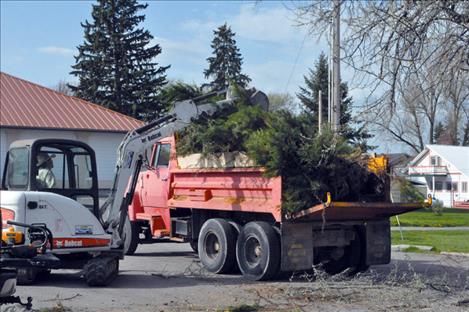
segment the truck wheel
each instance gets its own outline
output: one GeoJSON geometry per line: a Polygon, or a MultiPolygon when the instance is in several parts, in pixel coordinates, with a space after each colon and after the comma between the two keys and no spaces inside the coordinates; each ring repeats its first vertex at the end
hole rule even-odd
{"type": "Polygon", "coordinates": [[[236,248],[236,253],[238,265],[243,275],[249,279],[258,280],[267,280],[272,278],[278,273],[280,264],[280,241],[278,235],[272,226],[266,222],[250,222],[244,226],[238,237],[236,248]]]}
{"type": "Polygon", "coordinates": [[[359,272],[361,267],[362,251],[362,244],[360,234],[356,231],[355,239],[351,241],[350,245],[344,247],[344,254],[338,259],[332,259],[328,262],[324,264],[325,271],[332,275],[340,273],[348,269],[347,275],[352,276],[359,272]]]}
{"type": "Polygon", "coordinates": [[[139,238],[140,226],[134,221],[130,221],[128,217],[127,216],[124,226],[124,251],[125,255],[133,255],[135,252],[138,246],[139,242],[139,238]]]}
{"type": "Polygon", "coordinates": [[[236,235],[232,226],[225,219],[208,219],[203,225],[200,232],[198,242],[198,251],[199,257],[202,263],[207,270],[214,273],[225,273],[230,271],[233,267],[235,263],[236,245],[236,235]]]}
{"type": "Polygon", "coordinates": [[[18,268],[17,271],[17,284],[20,285],[28,285],[34,283],[36,279],[38,273],[38,269],[29,267],[31,268],[18,268]]]}
{"type": "Polygon", "coordinates": [[[189,242],[190,246],[195,253],[198,253],[198,242],[196,241],[191,241],[189,242]]]}
{"type": "Polygon", "coordinates": [[[117,277],[119,269],[119,260],[114,257],[100,257],[98,256],[88,261],[83,270],[83,275],[86,282],[89,286],[106,286],[110,283],[117,277]]]}

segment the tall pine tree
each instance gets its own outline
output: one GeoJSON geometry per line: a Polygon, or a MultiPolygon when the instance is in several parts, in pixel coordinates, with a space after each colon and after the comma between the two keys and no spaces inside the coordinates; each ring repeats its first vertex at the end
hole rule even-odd
{"type": "MultiPolygon", "coordinates": [[[[301,87],[297,96],[307,112],[311,114],[315,129],[318,127],[318,118],[319,114],[318,95],[320,89],[322,93],[322,119],[325,124],[328,119],[328,62],[324,53],[321,53],[314,69],[309,69],[308,75],[304,76],[305,86],[301,87]]],[[[348,87],[347,83],[341,82],[341,104],[340,133],[348,142],[361,147],[365,150],[371,148],[366,143],[366,139],[372,137],[361,124],[360,122],[353,121],[352,117],[351,108],[354,100],[348,94],[348,87]]]]}
{"type": "Polygon", "coordinates": [[[74,57],[76,62],[71,73],[79,78],[79,85],[70,87],[76,96],[136,118],[145,119],[157,116],[164,110],[164,106],[158,102],[157,98],[160,87],[166,84],[165,72],[170,66],[158,66],[154,58],[162,52],[158,44],[150,45],[153,36],[138,25],[145,20],[145,15],[138,12],[147,8],[148,4],[140,4],[135,0],[99,0],[92,7],[92,22],[85,21],[81,24],[84,29],[84,43],[78,47],[78,55],[74,57]]]}
{"type": "Polygon", "coordinates": [[[241,73],[242,57],[236,45],[235,34],[226,23],[214,31],[214,38],[211,45],[213,52],[213,56],[208,58],[209,68],[203,71],[206,79],[212,77],[212,80],[209,85],[214,89],[221,90],[231,81],[244,89],[251,80],[247,75],[241,73]]]}

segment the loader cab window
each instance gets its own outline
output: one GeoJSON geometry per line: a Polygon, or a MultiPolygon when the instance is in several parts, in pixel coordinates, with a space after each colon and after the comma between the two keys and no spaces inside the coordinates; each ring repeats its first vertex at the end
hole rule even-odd
{"type": "Polygon", "coordinates": [[[94,151],[85,144],[71,140],[51,139],[45,139],[37,141],[31,148],[31,168],[30,176],[33,182],[31,184],[31,190],[45,191],[61,195],[67,197],[80,203],[91,211],[94,215],[99,216],[99,195],[96,168],[96,161],[94,151]]]}
{"type": "Polygon", "coordinates": [[[169,166],[170,154],[170,144],[159,144],[157,147],[155,155],[152,166],[155,167],[167,167],[169,166]]]}
{"type": "Polygon", "coordinates": [[[61,145],[49,146],[41,146],[36,153],[36,184],[38,189],[91,189],[93,185],[93,174],[91,166],[91,158],[89,153],[84,149],[77,146],[61,145]]]}
{"type": "Polygon", "coordinates": [[[93,173],[91,167],[91,158],[89,154],[85,150],[81,148],[74,148],[73,151],[74,179],[75,177],[75,188],[80,189],[90,189],[92,186],[92,181],[93,173]]]}
{"type": "Polygon", "coordinates": [[[7,184],[8,189],[22,188],[22,189],[26,188],[28,184],[29,168],[29,150],[25,147],[23,148],[14,148],[10,150],[8,155],[7,174],[7,184]]]}
{"type": "Polygon", "coordinates": [[[36,175],[36,184],[38,189],[61,189],[70,187],[68,169],[67,171],[68,164],[66,156],[62,150],[54,147],[42,146],[36,154],[36,159],[35,169],[37,170],[36,175]]]}

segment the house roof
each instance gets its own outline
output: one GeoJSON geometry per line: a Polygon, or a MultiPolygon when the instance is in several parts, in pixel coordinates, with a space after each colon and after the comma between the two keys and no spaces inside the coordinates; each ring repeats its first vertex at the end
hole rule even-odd
{"type": "Polygon", "coordinates": [[[452,164],[455,168],[463,173],[467,177],[469,177],[469,146],[440,145],[426,145],[425,149],[413,159],[410,165],[415,165],[419,162],[422,157],[426,155],[430,149],[432,151],[443,159],[452,164]]]}
{"type": "Polygon", "coordinates": [[[95,104],[72,96],[68,96],[53,90],[7,74],[0,71],[0,127],[56,129],[97,131],[122,132],[127,132],[130,130],[143,125],[143,122],[95,104]]]}
{"type": "Polygon", "coordinates": [[[391,167],[407,165],[410,160],[412,160],[412,157],[407,154],[403,153],[389,153],[391,154],[386,154],[389,160],[389,166],[391,167]]]}

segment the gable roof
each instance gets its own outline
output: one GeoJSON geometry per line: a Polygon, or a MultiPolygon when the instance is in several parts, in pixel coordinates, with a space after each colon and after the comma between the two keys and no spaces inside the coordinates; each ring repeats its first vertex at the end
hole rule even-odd
{"type": "Polygon", "coordinates": [[[122,114],[92,103],[72,96],[68,96],[51,89],[36,84],[10,75],[0,71],[0,127],[21,128],[32,128],[78,130],[118,132],[126,132],[142,125],[143,122],[122,114]]]}
{"type": "Polygon", "coordinates": [[[433,151],[434,153],[438,155],[443,159],[452,164],[455,168],[463,173],[467,177],[469,177],[469,146],[440,145],[435,145],[426,145],[425,149],[420,153],[416,156],[410,164],[415,165],[422,158],[426,155],[429,150],[433,151]]]}

